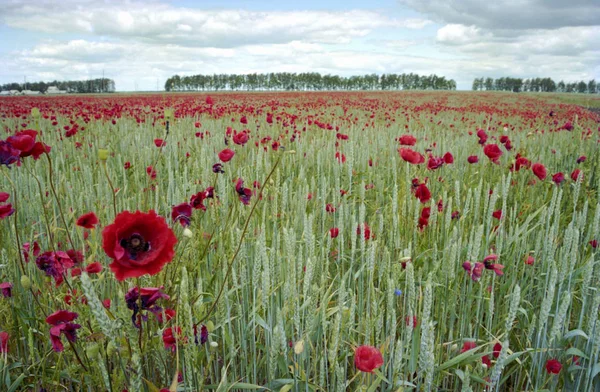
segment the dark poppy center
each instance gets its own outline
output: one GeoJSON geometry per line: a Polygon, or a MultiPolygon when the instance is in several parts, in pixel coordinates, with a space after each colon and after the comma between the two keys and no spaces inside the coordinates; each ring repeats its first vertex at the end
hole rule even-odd
{"type": "Polygon", "coordinates": [[[150,242],[146,241],[140,234],[134,232],[130,237],[121,239],[120,243],[121,247],[125,249],[128,253],[131,260],[136,260],[140,253],[149,251],[151,247],[150,242]]]}

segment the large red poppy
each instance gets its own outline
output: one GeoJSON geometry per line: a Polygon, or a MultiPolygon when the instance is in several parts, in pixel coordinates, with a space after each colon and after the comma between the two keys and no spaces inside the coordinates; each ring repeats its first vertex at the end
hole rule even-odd
{"type": "Polygon", "coordinates": [[[384,362],[381,352],[375,347],[364,345],[359,347],[355,351],[355,365],[358,370],[365,372],[372,373],[376,369],[382,366],[384,362]]]}
{"type": "Polygon", "coordinates": [[[137,211],[133,213],[126,211],[119,213],[113,223],[103,229],[103,247],[106,254],[114,260],[109,266],[114,273],[116,278],[121,281],[127,278],[139,277],[146,274],[154,275],[161,271],[164,265],[170,262],[174,256],[174,246],[178,241],[163,217],[158,215],[152,210],[147,213],[137,211]]]}

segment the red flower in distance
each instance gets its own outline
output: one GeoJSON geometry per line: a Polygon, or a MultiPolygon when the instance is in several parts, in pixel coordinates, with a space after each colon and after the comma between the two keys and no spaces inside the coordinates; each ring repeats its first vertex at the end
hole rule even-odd
{"type": "Polygon", "coordinates": [[[182,203],[172,207],[171,217],[173,222],[178,222],[184,227],[190,226],[192,211],[193,213],[192,205],[188,203],[182,203]]]}
{"type": "Polygon", "coordinates": [[[503,153],[500,149],[497,144],[488,144],[484,146],[483,150],[485,155],[494,163],[498,164],[499,162],[498,163],[499,158],[503,155],[503,153]]]}
{"type": "Polygon", "coordinates": [[[540,163],[536,163],[532,165],[532,170],[535,176],[539,178],[539,179],[543,181],[547,176],[547,171],[544,165],[540,163]]]}
{"type": "Polygon", "coordinates": [[[156,138],[158,139],[154,139],[154,142],[155,146],[159,148],[165,146],[166,144],[163,139],[156,138]]]}
{"type": "Polygon", "coordinates": [[[467,158],[468,163],[473,164],[478,162],[479,160],[477,156],[476,155],[472,155],[467,158]]]}
{"type": "Polygon", "coordinates": [[[89,229],[93,229],[99,222],[98,218],[94,212],[88,212],[88,213],[81,215],[77,220],[76,224],[81,227],[89,229]]]}
{"type": "Polygon", "coordinates": [[[4,203],[5,202],[9,199],[10,195],[9,194],[4,192],[0,192],[0,203],[4,203]]]}
{"type": "Polygon", "coordinates": [[[235,133],[233,137],[233,142],[238,145],[244,145],[248,142],[249,138],[248,133],[245,131],[241,131],[243,132],[235,133]]]}
{"type": "Polygon", "coordinates": [[[420,164],[425,162],[425,159],[423,155],[411,149],[407,148],[401,148],[398,150],[400,155],[403,160],[412,164],[420,164]]]}
{"type": "Polygon", "coordinates": [[[558,172],[552,176],[552,180],[557,186],[561,184],[565,179],[565,177],[563,173],[562,172],[558,172]]]}
{"type": "Polygon", "coordinates": [[[3,204],[5,205],[0,205],[0,219],[2,219],[6,218],[14,213],[15,210],[12,208],[12,204],[3,204]]]}
{"type": "Polygon", "coordinates": [[[230,161],[233,157],[235,154],[236,153],[232,150],[228,149],[223,149],[218,155],[220,160],[225,163],[230,161]]]}
{"type": "Polygon", "coordinates": [[[4,332],[0,332],[0,353],[3,354],[8,352],[8,345],[9,335],[8,333],[3,331],[4,332]]]}
{"type": "Polygon", "coordinates": [[[363,345],[356,348],[355,353],[355,365],[357,369],[363,372],[372,373],[376,369],[382,366],[384,362],[381,352],[376,348],[372,346],[363,345]]]}
{"type": "Polygon", "coordinates": [[[331,238],[337,238],[339,234],[339,228],[336,227],[329,229],[331,238]]]}
{"type": "Polygon", "coordinates": [[[583,174],[582,174],[580,169],[575,169],[571,174],[571,178],[573,181],[577,181],[579,176],[581,175],[583,181],[583,174]]]}
{"type": "Polygon", "coordinates": [[[126,211],[119,213],[113,223],[104,228],[102,233],[103,239],[103,248],[106,254],[114,260],[109,266],[114,273],[116,278],[121,281],[127,278],[138,277],[147,274],[154,275],[161,271],[164,265],[170,262],[174,255],[174,246],[177,242],[175,235],[166,223],[164,218],[157,215],[155,211],[151,210],[147,213],[137,211],[133,213],[126,211]]]}
{"type": "Polygon", "coordinates": [[[401,145],[413,146],[416,144],[417,140],[414,136],[410,135],[402,135],[398,140],[401,145]]]}

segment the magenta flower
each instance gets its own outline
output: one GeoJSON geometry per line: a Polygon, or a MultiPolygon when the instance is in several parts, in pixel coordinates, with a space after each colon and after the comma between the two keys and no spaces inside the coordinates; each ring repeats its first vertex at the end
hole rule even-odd
{"type": "Polygon", "coordinates": [[[81,325],[72,323],[78,316],[78,314],[74,312],[70,312],[66,310],[59,310],[47,317],[46,322],[52,326],[50,329],[50,337],[54,352],[61,352],[65,349],[60,338],[63,333],[69,342],[75,342],[77,337],[76,334],[77,329],[81,328],[81,325]]]}

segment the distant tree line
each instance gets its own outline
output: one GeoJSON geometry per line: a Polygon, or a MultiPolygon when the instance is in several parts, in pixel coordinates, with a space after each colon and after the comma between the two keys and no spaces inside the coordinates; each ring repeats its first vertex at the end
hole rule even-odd
{"type": "Polygon", "coordinates": [[[112,79],[106,78],[99,78],[97,79],[70,81],[59,81],[45,82],[41,81],[37,82],[14,83],[9,83],[0,85],[0,91],[13,90],[23,91],[24,90],[38,91],[43,94],[50,86],[55,86],[60,90],[64,90],[70,93],[92,93],[115,92],[115,83],[112,79]]]}
{"type": "Polygon", "coordinates": [[[481,90],[492,91],[533,92],[554,92],[577,93],[584,93],[593,94],[600,93],[600,87],[595,80],[574,82],[566,83],[563,80],[557,83],[550,78],[534,78],[528,79],[505,77],[494,79],[489,77],[485,78],[475,78],[471,89],[475,91],[481,90]]]}
{"type": "Polygon", "coordinates": [[[308,73],[289,73],[245,74],[224,74],[183,76],[175,75],[167,79],[165,86],[165,91],[232,90],[261,90],[265,91],[282,90],[299,90],[303,91],[314,90],[406,90],[410,89],[431,90],[456,90],[456,84],[454,80],[435,75],[421,76],[417,74],[385,74],[381,75],[371,74],[346,77],[335,75],[322,75],[316,72],[308,73]]]}

